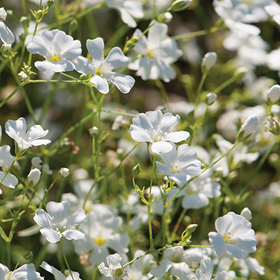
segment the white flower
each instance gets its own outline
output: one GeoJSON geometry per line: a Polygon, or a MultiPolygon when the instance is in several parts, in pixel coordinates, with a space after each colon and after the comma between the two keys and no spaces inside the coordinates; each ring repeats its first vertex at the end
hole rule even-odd
{"type": "Polygon", "coordinates": [[[34,264],[25,264],[13,271],[9,271],[8,267],[2,264],[0,264],[0,279],[7,280],[43,280],[44,278],[40,276],[40,274],[39,273],[35,271],[35,267],[34,264]]]}
{"type": "Polygon", "coordinates": [[[113,83],[120,91],[124,93],[128,93],[134,85],[135,81],[131,76],[127,75],[119,74],[112,71],[113,69],[124,67],[128,65],[131,59],[124,55],[122,51],[119,47],[115,47],[111,50],[105,60],[104,57],[104,43],[102,38],[99,37],[93,40],[87,40],[86,45],[92,59],[92,61],[80,56],[76,61],[76,69],[79,73],[88,74],[94,74],[90,81],[94,84],[98,91],[105,94],[109,92],[109,87],[108,82],[113,83]]]}
{"type": "Polygon", "coordinates": [[[69,240],[77,240],[83,238],[84,234],[80,231],[75,228],[75,226],[81,224],[86,218],[85,212],[82,208],[77,210],[69,216],[68,215],[70,208],[70,204],[67,200],[60,203],[50,201],[46,206],[47,212],[42,209],[37,209],[35,213],[34,219],[37,224],[43,228],[40,230],[42,235],[46,238],[48,242],[53,243],[59,242],[62,236],[69,240]]]}
{"type": "Polygon", "coordinates": [[[214,52],[209,52],[205,54],[202,60],[201,66],[204,72],[205,70],[206,72],[210,70],[216,63],[217,59],[217,54],[214,52]]]}
{"type": "Polygon", "coordinates": [[[94,205],[93,210],[87,214],[87,218],[85,222],[81,225],[80,229],[85,233],[85,238],[75,241],[75,252],[81,255],[91,252],[89,260],[92,265],[97,265],[105,261],[105,257],[109,255],[109,248],[116,252],[122,256],[122,258],[126,258],[126,254],[128,251],[129,236],[125,234],[121,234],[116,232],[122,225],[122,218],[116,215],[115,211],[107,206],[103,205],[94,205]]]}
{"type": "Polygon", "coordinates": [[[71,171],[67,168],[61,168],[59,171],[59,173],[63,176],[61,177],[65,177],[69,176],[70,172],[71,171]]]}
{"type": "Polygon", "coordinates": [[[38,54],[44,57],[46,61],[39,61],[35,62],[35,66],[41,71],[47,74],[51,75],[56,72],[60,72],[71,71],[75,69],[75,65],[72,60],[76,59],[82,52],[81,45],[80,41],[75,40],[64,32],[57,29],[55,30],[41,32],[43,33],[39,35],[35,35],[31,42],[27,47],[28,51],[34,54],[38,54]]]}
{"type": "Polygon", "coordinates": [[[252,213],[248,207],[247,207],[243,208],[243,209],[240,214],[242,216],[247,220],[248,220],[248,221],[252,219],[252,213]]]}
{"type": "Polygon", "coordinates": [[[132,63],[129,66],[130,69],[137,70],[136,74],[144,80],[150,79],[154,80],[160,77],[163,81],[168,82],[176,77],[176,73],[171,64],[175,62],[183,54],[182,50],[178,49],[176,41],[175,41],[170,38],[166,37],[168,28],[169,27],[165,24],[157,22],[150,27],[147,38],[140,30],[136,30],[133,36],[139,38],[139,41],[135,45],[134,50],[141,55],[139,59],[137,59],[132,63]]]}
{"type": "Polygon", "coordinates": [[[274,2],[273,1],[270,5],[266,6],[265,5],[265,10],[273,19],[279,26],[280,24],[280,8],[279,4],[278,4],[274,2]]]}
{"type": "Polygon", "coordinates": [[[46,145],[52,141],[45,139],[40,139],[48,134],[48,130],[44,131],[42,127],[39,125],[35,125],[31,127],[28,131],[26,131],[27,129],[26,120],[22,117],[15,121],[11,120],[7,120],[5,127],[6,132],[10,137],[16,141],[20,150],[24,150],[32,146],[35,146],[46,145]]]}
{"type": "Polygon", "coordinates": [[[189,132],[183,131],[169,132],[173,127],[179,123],[180,117],[179,115],[174,116],[169,111],[164,114],[159,110],[155,111],[149,111],[146,113],[140,113],[137,117],[133,118],[133,123],[130,127],[131,136],[135,141],[142,142],[147,142],[152,143],[151,148],[154,153],[158,153],[169,152],[172,148],[171,142],[177,143],[187,139],[190,135],[189,132]]]}
{"type": "Polygon", "coordinates": [[[39,182],[41,174],[41,171],[39,169],[35,168],[31,170],[27,177],[28,183],[31,183],[32,181],[32,184],[35,184],[39,182]]]}
{"type": "Polygon", "coordinates": [[[218,218],[215,223],[215,227],[218,232],[211,232],[208,234],[210,242],[216,254],[219,258],[223,257],[227,251],[236,258],[241,259],[244,255],[243,251],[251,253],[256,251],[256,239],[254,230],[251,229],[251,223],[242,216],[237,214],[230,212],[224,216],[218,218]]]}
{"type": "MultiPolygon", "coordinates": [[[[0,167],[6,166],[10,166],[13,162],[14,161],[14,157],[10,154],[10,146],[6,145],[0,147],[0,167]]],[[[13,188],[18,184],[18,180],[14,175],[0,171],[0,180],[1,184],[5,185],[6,187],[13,188]]],[[[0,190],[0,195],[2,192],[0,188],[0,190]]]]}
{"type": "Polygon", "coordinates": [[[277,103],[280,98],[280,87],[279,85],[275,85],[273,86],[269,89],[269,90],[267,94],[267,96],[269,100],[272,104],[277,103]]]}
{"type": "Polygon", "coordinates": [[[61,272],[54,267],[48,264],[47,262],[43,261],[41,265],[39,266],[41,267],[52,274],[54,275],[55,280],[82,280],[79,277],[79,273],[72,271],[73,279],[70,273],[68,276],[66,276],[61,272]]]}
{"type": "Polygon", "coordinates": [[[201,162],[196,159],[197,156],[195,151],[191,150],[187,144],[180,145],[176,151],[176,146],[174,143],[170,143],[172,146],[172,150],[166,153],[159,154],[164,162],[164,164],[157,161],[156,163],[159,170],[168,176],[169,179],[176,182],[181,181],[188,181],[192,177],[199,175],[201,172],[201,162]]]}
{"type": "Polygon", "coordinates": [[[238,138],[239,141],[245,140],[244,139],[249,137],[257,130],[258,124],[258,117],[255,115],[250,115],[245,121],[241,127],[239,131],[238,138]]]}
{"type": "Polygon", "coordinates": [[[120,280],[127,280],[131,279],[131,277],[125,269],[123,269],[121,264],[120,263],[121,259],[122,259],[119,254],[115,253],[107,256],[106,259],[108,266],[107,268],[104,263],[103,261],[98,267],[99,270],[102,275],[103,273],[105,277],[109,277],[113,279],[120,280]]]}
{"type": "Polygon", "coordinates": [[[161,277],[165,275],[165,273],[169,271],[170,269],[170,275],[173,276],[177,276],[181,279],[184,279],[195,280],[196,278],[194,274],[191,270],[186,262],[186,255],[184,250],[183,247],[178,246],[178,247],[169,248],[164,251],[163,258],[159,266],[151,270],[151,274],[162,279],[161,277]]]}
{"type": "Polygon", "coordinates": [[[118,10],[120,12],[122,21],[128,25],[130,27],[135,28],[137,24],[133,18],[142,18],[144,17],[143,8],[141,2],[133,0],[106,0],[106,4],[107,4],[109,8],[113,8],[118,10]]]}
{"type": "Polygon", "coordinates": [[[6,45],[14,43],[15,39],[14,35],[10,29],[8,28],[4,22],[5,21],[6,21],[7,14],[4,8],[0,8],[0,38],[5,45],[6,43],[6,45]]]}
{"type": "Polygon", "coordinates": [[[206,102],[208,106],[209,106],[213,105],[217,98],[217,95],[214,93],[211,92],[207,94],[206,98],[206,102]]]}
{"type": "MultiPolygon", "coordinates": [[[[191,182],[184,189],[180,194],[180,196],[184,196],[182,203],[182,207],[186,209],[199,209],[208,205],[209,203],[209,198],[219,197],[221,194],[220,190],[222,186],[217,182],[211,180],[211,175],[212,171],[209,169],[191,182]]],[[[176,183],[181,187],[187,182],[185,181],[181,181],[176,183]]]]}

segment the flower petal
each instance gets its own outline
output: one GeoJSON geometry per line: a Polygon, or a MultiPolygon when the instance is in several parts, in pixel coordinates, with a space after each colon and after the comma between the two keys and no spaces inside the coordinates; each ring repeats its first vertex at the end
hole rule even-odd
{"type": "Polygon", "coordinates": [[[130,61],[130,58],[126,57],[123,53],[121,49],[118,47],[114,47],[110,52],[106,58],[104,62],[104,64],[110,65],[111,69],[114,69],[123,67],[128,65],[130,61]]]}
{"type": "Polygon", "coordinates": [[[53,218],[53,222],[56,223],[63,221],[67,216],[69,212],[70,208],[70,202],[66,201],[62,201],[61,203],[50,201],[47,205],[46,207],[47,211],[53,218]]]}
{"type": "Polygon", "coordinates": [[[109,91],[109,87],[108,83],[106,79],[101,77],[101,76],[95,74],[91,79],[91,83],[95,84],[95,86],[97,89],[99,91],[104,94],[107,94],[109,91]]]}
{"type": "Polygon", "coordinates": [[[104,57],[104,43],[102,38],[98,37],[98,38],[91,40],[88,39],[86,43],[87,48],[91,56],[93,63],[95,67],[99,66],[103,61],[104,57]]]}
{"type": "Polygon", "coordinates": [[[52,243],[56,243],[61,240],[62,235],[61,233],[52,229],[44,227],[40,231],[43,236],[48,242],[52,243]]]}
{"type": "Polygon", "coordinates": [[[68,217],[67,226],[72,226],[81,224],[86,218],[85,212],[84,209],[79,209],[74,212],[68,217]]]}
{"type": "Polygon", "coordinates": [[[226,245],[227,245],[223,237],[219,233],[213,232],[209,232],[208,236],[209,238],[210,244],[212,245],[213,249],[218,257],[220,258],[224,256],[226,253],[227,249],[226,245]]]}
{"type": "Polygon", "coordinates": [[[47,228],[52,228],[53,224],[51,217],[48,213],[44,212],[46,211],[42,209],[37,209],[35,213],[34,219],[37,224],[42,227],[47,228]]]}
{"type": "Polygon", "coordinates": [[[0,37],[3,43],[6,44],[10,44],[14,43],[15,39],[14,34],[12,32],[1,19],[0,22],[0,37]]]}
{"type": "Polygon", "coordinates": [[[124,75],[116,73],[112,74],[111,74],[109,79],[112,83],[116,85],[116,86],[120,91],[124,93],[128,93],[131,89],[133,86],[135,82],[135,79],[132,77],[128,75],[124,75]]]}
{"type": "Polygon", "coordinates": [[[71,240],[76,240],[84,238],[85,234],[82,232],[76,229],[69,229],[63,232],[62,233],[62,234],[66,239],[71,240]]]}
{"type": "Polygon", "coordinates": [[[18,180],[14,175],[10,174],[7,174],[1,171],[0,172],[0,182],[7,187],[12,188],[16,188],[14,187],[18,184],[18,180]],[[5,178],[3,181],[4,176],[5,178]]]}

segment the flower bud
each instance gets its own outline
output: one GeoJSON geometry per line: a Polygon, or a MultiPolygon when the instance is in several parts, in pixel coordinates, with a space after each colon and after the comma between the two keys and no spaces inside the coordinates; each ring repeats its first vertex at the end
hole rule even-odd
{"type": "Polygon", "coordinates": [[[18,77],[19,77],[21,81],[24,81],[29,77],[26,75],[27,74],[22,71],[18,73],[18,77]]]}
{"type": "Polygon", "coordinates": [[[66,177],[70,174],[70,170],[67,168],[61,168],[59,171],[59,173],[63,176],[61,177],[66,177]]]}
{"type": "Polygon", "coordinates": [[[211,92],[207,94],[206,98],[206,102],[208,106],[211,106],[216,101],[217,97],[218,96],[214,93],[211,92]]]}
{"type": "Polygon", "coordinates": [[[214,52],[209,52],[205,54],[202,60],[202,65],[201,63],[202,71],[203,73],[207,72],[216,64],[217,58],[217,54],[214,52]]]}
{"type": "Polygon", "coordinates": [[[40,179],[41,173],[41,171],[39,169],[35,168],[31,170],[27,177],[28,179],[27,178],[29,185],[32,182],[34,185],[38,183],[40,179]]]}
{"type": "Polygon", "coordinates": [[[273,104],[277,103],[279,101],[280,97],[280,87],[279,85],[276,85],[272,86],[269,90],[267,94],[268,100],[270,102],[273,104]]]}
{"type": "Polygon", "coordinates": [[[250,220],[252,219],[252,214],[249,208],[247,207],[246,207],[241,211],[240,215],[244,217],[245,219],[249,221],[250,220]]]}
{"type": "Polygon", "coordinates": [[[251,115],[251,116],[247,118],[241,127],[238,134],[238,141],[242,142],[243,141],[249,138],[256,130],[258,126],[258,117],[255,115],[251,115]]]}
{"type": "Polygon", "coordinates": [[[93,126],[93,127],[89,129],[89,132],[91,136],[92,136],[98,133],[98,128],[95,126],[93,126]]]}
{"type": "Polygon", "coordinates": [[[184,10],[189,7],[192,2],[192,0],[177,0],[173,2],[171,6],[171,10],[176,12],[184,10]]]}

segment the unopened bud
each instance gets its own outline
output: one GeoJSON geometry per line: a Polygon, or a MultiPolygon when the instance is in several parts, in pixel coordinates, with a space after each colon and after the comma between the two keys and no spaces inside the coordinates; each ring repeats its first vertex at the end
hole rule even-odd
{"type": "Polygon", "coordinates": [[[92,136],[98,133],[98,128],[95,126],[93,126],[93,127],[89,129],[89,132],[91,136],[92,136]]]}
{"type": "Polygon", "coordinates": [[[41,173],[41,171],[39,169],[35,168],[31,170],[27,178],[28,178],[27,181],[28,179],[28,183],[31,183],[31,181],[34,185],[38,183],[40,179],[41,173]]]}
{"type": "Polygon", "coordinates": [[[252,213],[248,207],[246,207],[241,211],[240,215],[244,217],[245,219],[249,221],[250,220],[252,219],[252,213]]]}
{"type": "Polygon", "coordinates": [[[216,101],[217,97],[218,96],[214,93],[211,92],[207,94],[206,98],[206,102],[208,106],[211,106],[216,101]]]}
{"type": "Polygon", "coordinates": [[[241,127],[238,134],[238,141],[241,142],[249,138],[256,130],[258,126],[258,117],[255,115],[251,115],[251,116],[247,118],[241,127]]]}
{"type": "Polygon", "coordinates": [[[177,11],[182,11],[189,7],[192,2],[192,0],[177,0],[173,2],[171,6],[172,11],[179,12],[177,11]]]}
{"type": "Polygon", "coordinates": [[[27,74],[22,71],[18,73],[18,77],[19,77],[21,81],[24,81],[29,77],[26,75],[27,74]]]}
{"type": "Polygon", "coordinates": [[[209,52],[205,54],[202,60],[202,65],[201,63],[202,71],[203,73],[207,72],[216,64],[217,58],[217,54],[214,52],[209,52]]]}
{"type": "Polygon", "coordinates": [[[70,174],[70,170],[67,168],[61,168],[59,171],[59,173],[63,176],[61,177],[66,177],[70,174]]]}
{"type": "Polygon", "coordinates": [[[134,168],[133,166],[132,173],[132,174],[134,178],[139,175],[139,174],[141,171],[140,164],[138,163],[134,168]]]}
{"type": "Polygon", "coordinates": [[[267,95],[268,99],[268,101],[272,103],[273,104],[277,103],[279,101],[280,97],[280,87],[279,85],[276,85],[272,86],[269,90],[267,95]]]}

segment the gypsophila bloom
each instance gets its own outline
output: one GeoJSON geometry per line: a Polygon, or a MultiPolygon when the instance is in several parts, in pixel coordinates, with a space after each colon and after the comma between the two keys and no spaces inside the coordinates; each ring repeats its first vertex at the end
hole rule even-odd
{"type": "Polygon", "coordinates": [[[210,242],[216,255],[221,258],[228,252],[237,259],[241,259],[244,255],[243,251],[250,253],[256,252],[256,239],[254,230],[251,229],[251,223],[242,216],[237,214],[230,212],[224,216],[218,218],[215,223],[215,227],[218,232],[211,232],[208,234],[210,242]]]}
{"type": "MultiPolygon", "coordinates": [[[[6,145],[0,147],[0,167],[13,165],[12,164],[15,158],[11,155],[10,150],[10,146],[6,145]]],[[[5,185],[6,187],[13,188],[18,184],[18,180],[14,175],[0,171],[0,180],[1,184],[5,185]]],[[[2,191],[0,188],[0,193],[1,195],[2,191]]]]}
{"type": "Polygon", "coordinates": [[[39,35],[35,35],[31,42],[27,46],[27,50],[33,54],[38,54],[44,57],[46,61],[36,61],[35,64],[36,68],[45,73],[51,75],[56,72],[60,72],[71,71],[75,69],[75,65],[72,61],[75,59],[81,54],[82,50],[80,41],[75,40],[64,32],[57,29],[54,30],[41,32],[43,33],[39,35]]]}
{"type": "Polygon", "coordinates": [[[142,142],[147,142],[152,143],[151,148],[154,153],[160,153],[167,152],[171,151],[172,147],[171,142],[177,143],[187,139],[190,135],[189,132],[184,131],[180,131],[172,132],[170,131],[174,126],[178,124],[180,117],[179,115],[174,116],[169,111],[164,114],[159,110],[156,111],[149,111],[146,113],[141,113],[136,117],[132,119],[133,123],[130,127],[131,136],[135,141],[142,142]]]}
{"type": "Polygon", "coordinates": [[[268,100],[273,104],[277,103],[279,101],[280,97],[280,87],[279,85],[275,85],[273,86],[272,86],[269,90],[267,94],[268,100]]]}
{"type": "Polygon", "coordinates": [[[190,149],[190,147],[186,144],[180,145],[177,151],[175,143],[170,143],[172,146],[172,150],[166,153],[161,153],[159,154],[165,164],[156,161],[157,166],[160,171],[167,175],[169,179],[176,182],[181,181],[187,181],[191,178],[200,174],[201,172],[201,162],[197,158],[196,152],[190,149]]]}
{"type": "Polygon", "coordinates": [[[39,226],[43,227],[40,231],[42,235],[46,238],[48,242],[53,243],[59,242],[63,235],[67,240],[76,240],[80,239],[84,237],[84,233],[83,233],[75,228],[76,225],[80,225],[86,218],[85,212],[82,208],[77,210],[69,216],[68,215],[70,208],[70,202],[66,201],[59,203],[54,202],[50,201],[46,206],[47,212],[42,209],[37,209],[35,213],[34,220],[39,226]]]}
{"type": "Polygon", "coordinates": [[[55,280],[81,280],[78,272],[71,271],[73,278],[72,278],[71,274],[69,274],[69,271],[67,271],[69,275],[68,276],[66,276],[61,272],[54,267],[48,264],[47,262],[43,261],[40,267],[44,269],[50,273],[54,275],[55,280]]]}
{"type": "Polygon", "coordinates": [[[258,125],[258,117],[255,115],[251,115],[251,116],[247,118],[241,127],[238,134],[238,139],[239,141],[243,141],[250,137],[252,134],[256,132],[258,125]]]}
{"type": "Polygon", "coordinates": [[[121,258],[119,254],[115,253],[107,256],[106,259],[108,266],[107,268],[104,263],[103,261],[98,267],[99,270],[101,274],[102,274],[106,277],[110,277],[111,279],[118,280],[127,280],[131,279],[131,275],[129,275],[127,271],[124,269],[120,263],[122,258],[121,258]]]}
{"type": "Polygon", "coordinates": [[[43,280],[44,278],[40,276],[40,274],[39,273],[35,271],[35,267],[34,264],[25,264],[13,271],[10,271],[5,265],[1,264],[0,264],[0,279],[7,280],[43,280]]]}
{"type": "Polygon", "coordinates": [[[174,69],[171,64],[178,60],[179,57],[183,54],[182,50],[178,49],[176,41],[168,37],[166,38],[168,27],[166,24],[156,22],[150,27],[147,38],[141,31],[137,29],[134,34],[133,37],[139,38],[139,40],[135,45],[134,50],[140,54],[140,58],[137,58],[134,62],[129,65],[129,68],[133,70],[137,70],[136,75],[140,76],[144,80],[161,78],[163,81],[168,82],[176,77],[176,73],[174,69]]]}
{"type": "Polygon", "coordinates": [[[134,19],[135,18],[142,18],[144,17],[143,8],[141,2],[133,0],[105,0],[109,8],[113,8],[118,10],[120,13],[122,21],[128,25],[130,27],[135,28],[137,24],[134,19]]]}
{"type": "Polygon", "coordinates": [[[214,52],[209,52],[205,54],[202,60],[202,61],[201,65],[202,69],[203,72],[207,72],[216,64],[217,58],[217,54],[214,52]]]}
{"type": "Polygon", "coordinates": [[[11,120],[7,120],[5,127],[6,132],[10,137],[16,141],[18,146],[20,150],[24,150],[32,146],[36,146],[45,145],[49,144],[52,141],[45,139],[40,139],[48,134],[48,130],[43,130],[43,128],[39,125],[35,125],[31,127],[27,132],[27,129],[26,120],[22,117],[15,121],[11,120]]]}
{"type": "Polygon", "coordinates": [[[1,8],[0,9],[0,38],[2,42],[6,45],[8,45],[14,43],[15,39],[14,35],[10,29],[8,28],[4,22],[5,20],[6,22],[7,13],[3,7],[1,8]]]}
{"type": "Polygon", "coordinates": [[[105,94],[109,93],[109,86],[108,82],[113,83],[120,91],[124,93],[128,93],[134,85],[135,81],[133,77],[113,72],[112,70],[123,67],[127,66],[131,59],[125,56],[122,51],[119,47],[115,47],[111,50],[105,60],[104,57],[104,44],[103,39],[99,37],[93,40],[87,40],[86,45],[93,61],[91,61],[81,56],[76,60],[76,69],[79,73],[86,74],[92,74],[93,76],[90,80],[92,84],[94,84],[98,91],[105,94]]]}

